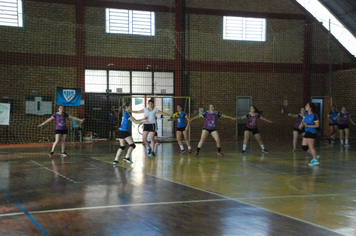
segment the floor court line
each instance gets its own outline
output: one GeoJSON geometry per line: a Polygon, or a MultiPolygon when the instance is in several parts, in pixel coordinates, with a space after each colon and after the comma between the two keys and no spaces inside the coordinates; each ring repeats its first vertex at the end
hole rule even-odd
{"type": "Polygon", "coordinates": [[[40,166],[45,169],[59,175],[60,176],[74,183],[78,183],[78,182],[72,179],[57,172],[53,170],[52,170],[45,166],[35,161],[31,160],[30,162],[31,162],[39,166],[40,166]]]}
{"type": "MultiPolygon", "coordinates": [[[[273,211],[263,207],[258,206],[242,201],[244,199],[236,198],[232,198],[213,192],[201,189],[191,186],[185,184],[160,177],[152,175],[148,173],[143,173],[150,176],[164,180],[191,188],[196,190],[201,191],[218,196],[224,198],[221,200],[230,200],[235,201],[239,203],[265,210],[265,211],[280,215],[281,216],[289,218],[307,224],[332,232],[340,234],[340,233],[332,229],[310,222],[281,213],[273,211]]],[[[111,164],[111,162],[105,161],[91,157],[90,158],[92,159],[111,164]]],[[[126,169],[130,169],[130,168],[123,166],[119,166],[126,169]]],[[[250,198],[245,198],[246,200],[250,198]]]]}
{"type": "MultiPolygon", "coordinates": [[[[147,203],[127,204],[120,205],[102,206],[85,207],[75,208],[67,208],[51,210],[33,211],[28,212],[31,214],[50,213],[60,212],[69,211],[91,210],[99,209],[119,208],[126,207],[147,206],[168,205],[180,204],[195,203],[213,202],[222,201],[228,201],[231,199],[209,199],[205,200],[199,200],[181,201],[167,202],[147,203]]],[[[0,214],[0,217],[9,216],[19,215],[23,215],[25,213],[18,212],[20,213],[10,213],[0,214]]]]}
{"type": "Polygon", "coordinates": [[[32,217],[31,213],[28,212],[15,198],[12,194],[5,189],[3,185],[0,184],[0,188],[2,188],[10,198],[21,210],[29,219],[41,232],[42,234],[46,236],[50,236],[44,228],[32,217]]]}

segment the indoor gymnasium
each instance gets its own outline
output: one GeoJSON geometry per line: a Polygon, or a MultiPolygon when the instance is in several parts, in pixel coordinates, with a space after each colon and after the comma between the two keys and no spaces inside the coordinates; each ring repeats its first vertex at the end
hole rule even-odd
{"type": "Polygon", "coordinates": [[[147,236],[196,235],[226,236],[291,235],[356,235],[356,57],[356,0],[88,0],[0,0],[0,79],[2,88],[0,94],[0,236],[31,235],[143,235],[147,236]]]}

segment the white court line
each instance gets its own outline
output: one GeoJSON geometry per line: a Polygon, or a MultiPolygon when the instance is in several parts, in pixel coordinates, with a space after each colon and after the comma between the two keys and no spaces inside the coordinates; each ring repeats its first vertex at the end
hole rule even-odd
{"type": "MultiPolygon", "coordinates": [[[[127,204],[119,205],[101,206],[87,207],[73,208],[61,209],[51,210],[33,211],[29,211],[29,215],[30,214],[51,213],[69,211],[93,210],[98,209],[103,209],[116,208],[127,207],[148,206],[166,205],[175,204],[199,203],[209,202],[224,201],[228,201],[228,199],[211,199],[207,200],[201,200],[181,201],[167,202],[147,203],[127,204]]],[[[24,215],[24,213],[23,212],[19,212],[17,213],[10,213],[0,214],[0,217],[12,216],[17,215],[24,215]]]]}
{"type": "MultiPolygon", "coordinates": [[[[223,198],[226,200],[230,200],[253,207],[265,210],[266,211],[288,218],[307,224],[332,232],[340,234],[340,233],[332,229],[325,227],[321,225],[315,224],[311,222],[306,221],[302,219],[296,218],[292,216],[286,215],[282,213],[276,212],[263,207],[258,206],[242,201],[242,199],[238,198],[232,198],[213,192],[201,189],[191,186],[178,182],[172,181],[174,180],[167,179],[153,175],[147,173],[143,173],[150,176],[168,181],[174,183],[194,189],[200,191],[215,195],[223,198]]],[[[102,162],[111,164],[111,162],[109,162],[94,158],[95,157],[89,157],[92,158],[92,159],[102,161],[102,162]]],[[[123,166],[119,165],[120,167],[128,169],[133,169],[123,166]]],[[[254,198],[243,198],[246,200],[252,199],[254,198]]]]}
{"type": "Polygon", "coordinates": [[[47,166],[42,165],[39,163],[32,160],[29,162],[35,163],[37,165],[41,166],[41,167],[54,173],[57,174],[62,177],[74,183],[78,183],[77,181],[70,179],[70,178],[63,175],[53,170],[46,167],[47,166]]]}

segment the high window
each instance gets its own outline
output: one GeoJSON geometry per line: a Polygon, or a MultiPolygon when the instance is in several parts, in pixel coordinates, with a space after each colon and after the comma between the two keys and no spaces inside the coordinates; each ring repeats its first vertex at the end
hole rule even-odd
{"type": "Polygon", "coordinates": [[[118,9],[113,9],[107,8],[106,11],[106,33],[125,34],[142,35],[151,36],[155,35],[155,12],[143,11],[130,10],[118,9]]]}
{"type": "Polygon", "coordinates": [[[223,21],[223,39],[227,40],[231,40],[254,41],[266,41],[266,20],[261,18],[254,18],[238,17],[224,16],[223,21]]]}
{"type": "Polygon", "coordinates": [[[0,25],[5,26],[19,27],[23,27],[23,17],[22,0],[0,0],[0,25]]]}

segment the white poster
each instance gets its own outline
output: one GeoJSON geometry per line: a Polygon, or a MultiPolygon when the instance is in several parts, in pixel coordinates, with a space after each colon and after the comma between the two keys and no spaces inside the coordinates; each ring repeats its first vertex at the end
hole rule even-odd
{"type": "Polygon", "coordinates": [[[10,104],[6,103],[0,103],[0,125],[9,125],[10,117],[10,104]]]}

